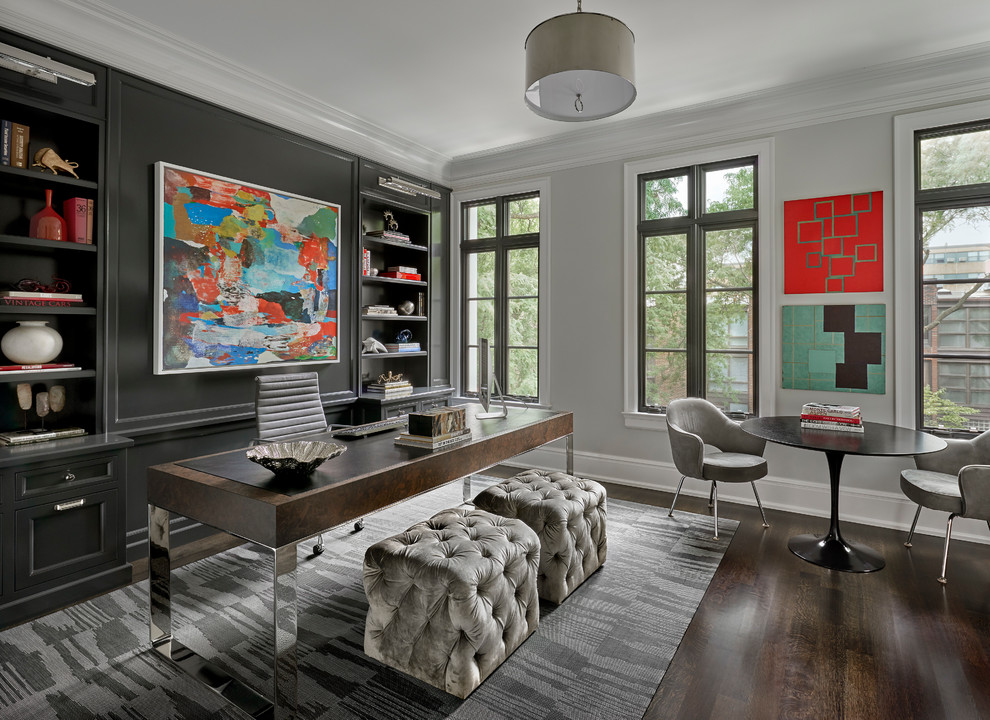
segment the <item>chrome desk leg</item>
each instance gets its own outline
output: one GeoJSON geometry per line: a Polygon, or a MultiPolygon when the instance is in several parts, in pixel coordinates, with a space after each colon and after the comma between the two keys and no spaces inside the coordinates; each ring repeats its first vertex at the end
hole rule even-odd
{"type": "Polygon", "coordinates": [[[274,681],[274,702],[183,645],[172,636],[171,559],[169,529],[170,511],[149,504],[149,576],[150,599],[149,630],[153,649],[164,658],[253,718],[272,718],[282,720],[294,717],[297,707],[297,625],[296,544],[271,551],[274,561],[274,646],[273,659],[274,681]]]}
{"type": "MultiPolygon", "coordinates": [[[[170,515],[168,511],[149,504],[149,580],[150,602],[149,627],[151,644],[156,648],[163,644],[167,644],[172,640],[171,619],[171,566],[169,525],[170,515]]],[[[163,654],[169,656],[168,647],[163,654]]]]}
{"type": "Polygon", "coordinates": [[[295,542],[274,550],[274,682],[275,720],[284,720],[295,716],[297,705],[297,587],[296,583],[297,549],[295,542]]]}
{"type": "Polygon", "coordinates": [[[573,434],[568,434],[565,439],[566,467],[566,473],[569,475],[574,475],[573,442],[573,434]]]}
{"type": "Polygon", "coordinates": [[[469,474],[470,475],[465,475],[462,481],[462,499],[464,503],[466,503],[472,500],[472,479],[473,475],[469,474]]]}

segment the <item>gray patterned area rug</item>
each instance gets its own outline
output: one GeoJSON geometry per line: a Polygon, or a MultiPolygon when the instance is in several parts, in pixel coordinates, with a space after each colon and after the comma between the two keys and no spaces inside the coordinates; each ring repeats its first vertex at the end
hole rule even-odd
{"type": "MultiPolygon", "coordinates": [[[[456,482],[367,517],[365,531],[353,535],[344,527],[326,533],[326,553],[317,557],[307,556],[311,545],[300,546],[298,571],[299,717],[380,720],[508,720],[641,719],[735,531],[735,521],[721,520],[719,542],[711,539],[712,518],[679,512],[669,519],[665,509],[609,499],[607,563],[558,607],[542,602],[539,629],[466,700],[460,700],[368,658],[362,651],[366,601],[361,580],[364,548],[442,510],[460,504],[461,484],[456,482]]],[[[149,650],[147,580],[0,633],[0,718],[150,720],[236,719],[244,716],[149,650]]],[[[180,568],[173,575],[173,625],[176,638],[270,697],[270,592],[264,590],[272,568],[249,544],[180,568]]]]}

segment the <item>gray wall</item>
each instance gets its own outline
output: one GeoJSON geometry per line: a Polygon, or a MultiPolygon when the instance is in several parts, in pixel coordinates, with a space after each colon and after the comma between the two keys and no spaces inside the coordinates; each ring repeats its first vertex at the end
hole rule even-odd
{"type": "MultiPolygon", "coordinates": [[[[613,161],[547,173],[528,173],[528,177],[549,177],[551,182],[550,399],[554,407],[575,411],[576,470],[588,476],[630,484],[674,490],[679,477],[672,465],[666,431],[628,428],[623,417],[624,334],[623,329],[623,168],[625,162],[678,154],[694,149],[687,140],[682,146],[655,153],[647,152],[613,161]]],[[[893,238],[893,113],[880,113],[864,117],[727,140],[732,142],[771,137],[774,142],[774,204],[762,211],[775,213],[774,236],[760,239],[783,257],[783,201],[880,189],[884,192],[885,281],[883,293],[854,293],[840,299],[844,302],[887,304],[887,394],[815,393],[816,400],[860,405],[867,420],[893,423],[895,392],[913,393],[913,387],[894,388],[894,283],[913,280],[893,277],[893,254],[912,251],[910,237],[893,238]]],[[[912,465],[912,460],[849,457],[843,465],[841,507],[842,519],[907,529],[915,507],[898,490],[899,470],[912,465]]],[[[829,514],[828,473],[824,454],[770,445],[766,448],[772,475],[760,485],[765,505],[823,517],[829,514]]],[[[783,295],[782,262],[777,261],[777,295],[766,293],[761,297],[761,322],[780,325],[780,305],[836,302],[836,295],[783,295]]],[[[780,389],[780,378],[764,371],[761,381],[771,387],[775,407],[762,409],[762,414],[796,414],[809,398],[808,392],[780,389]]],[[[522,463],[561,468],[563,460],[558,449],[546,449],[529,455],[522,463]]],[[[960,520],[957,535],[987,542],[986,524],[960,520]]],[[[945,514],[925,513],[918,531],[944,534],[945,514]]],[[[720,497],[755,504],[749,487],[728,486],[721,489],[720,497]]],[[[687,482],[685,492],[707,495],[707,484],[687,482]]],[[[763,347],[764,358],[776,357],[779,368],[780,348],[763,347]]],[[[825,530],[826,521],[809,519],[809,530],[825,530]]],[[[497,184],[524,180],[527,172],[508,179],[501,173],[497,184]]]]}

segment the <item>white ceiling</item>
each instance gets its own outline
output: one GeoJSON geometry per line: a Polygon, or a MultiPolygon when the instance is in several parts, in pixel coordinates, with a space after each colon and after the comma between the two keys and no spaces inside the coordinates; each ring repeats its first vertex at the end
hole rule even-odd
{"type": "MultiPolygon", "coordinates": [[[[282,0],[103,0],[120,11],[298,93],[341,110],[451,158],[574,131],[587,123],[558,123],[535,116],[523,104],[524,42],[530,29],[551,16],[577,10],[572,0],[504,0],[482,3],[475,0],[282,0]]],[[[990,2],[983,0],[836,0],[826,3],[807,0],[708,0],[688,2],[649,0],[585,0],[583,11],[607,13],[625,22],[635,34],[638,97],[630,109],[616,118],[594,122],[600,126],[615,121],[990,41],[990,2]]]]}
{"type": "Polygon", "coordinates": [[[625,22],[635,34],[637,100],[620,116],[588,123],[559,123],[535,116],[523,104],[524,44],[528,31],[548,17],[577,10],[574,0],[505,0],[483,3],[473,0],[31,0],[0,0],[0,24],[192,93],[210,95],[242,112],[256,101],[259,116],[279,116],[293,128],[332,136],[338,130],[349,132],[353,141],[395,147],[394,155],[428,168],[440,159],[464,161],[511,149],[517,153],[547,142],[616,135],[634,119],[657,114],[657,128],[675,111],[771,89],[829,85],[830,78],[890,64],[926,57],[937,63],[944,54],[964,48],[990,49],[990,0],[748,0],[713,0],[677,3],[657,0],[585,0],[583,11],[607,13],[625,22]]]}

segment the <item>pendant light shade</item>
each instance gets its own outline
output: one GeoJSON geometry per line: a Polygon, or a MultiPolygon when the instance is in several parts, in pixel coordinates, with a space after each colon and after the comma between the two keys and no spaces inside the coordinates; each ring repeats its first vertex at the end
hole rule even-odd
{"type": "Polygon", "coordinates": [[[630,106],[637,96],[634,81],[634,35],[624,23],[608,15],[581,12],[579,1],[577,12],[550,18],[534,28],[526,39],[526,82],[525,103],[537,114],[550,119],[564,121],[585,121],[603,118],[618,113],[630,106]]]}

